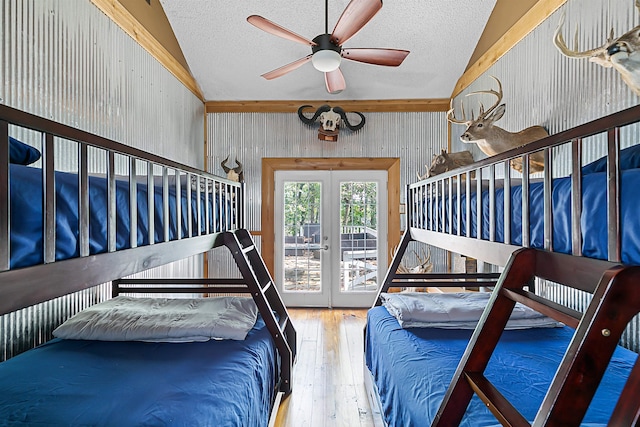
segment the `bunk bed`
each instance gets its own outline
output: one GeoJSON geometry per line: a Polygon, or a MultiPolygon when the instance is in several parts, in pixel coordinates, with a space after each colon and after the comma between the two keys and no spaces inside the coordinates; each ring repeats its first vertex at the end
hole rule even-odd
{"type": "Polygon", "coordinates": [[[407,186],[408,226],[369,314],[365,331],[365,383],[378,425],[488,426],[493,425],[636,425],[640,420],[640,366],[637,353],[618,345],[629,323],[637,322],[640,302],[636,287],[640,280],[636,218],[640,207],[637,194],[640,106],[636,106],[476,163],[407,186]],[[422,242],[497,266],[503,272],[408,274],[397,272],[403,256],[412,241],[422,242]],[[479,313],[474,314],[472,326],[433,326],[432,309],[436,320],[455,320],[454,312],[467,310],[461,305],[444,312],[437,295],[389,294],[390,289],[416,286],[444,287],[486,287],[492,290],[479,313]],[[510,316],[524,306],[564,326],[512,330],[507,327],[510,316]],[[605,143],[607,156],[583,165],[583,144],[605,143]],[[586,308],[545,293],[548,285],[581,294],[586,308]],[[544,153],[545,167],[542,178],[528,176],[528,157],[539,150],[544,153]],[[553,157],[569,152],[571,171],[567,177],[553,171],[553,157]],[[523,156],[523,175],[511,172],[511,160],[523,156]]]}
{"type": "Polygon", "coordinates": [[[249,232],[245,229],[243,185],[104,138],[0,104],[0,315],[31,309],[45,301],[112,281],[113,298],[82,310],[54,331],[55,339],[0,363],[0,419],[3,425],[115,425],[150,424],[267,425],[282,396],[291,392],[291,372],[296,353],[296,330],[249,232]],[[129,278],[136,273],[217,248],[227,247],[240,271],[240,278],[129,278]],[[61,140],[74,142],[77,148],[77,170],[67,171],[56,170],[55,152],[61,140]],[[68,335],[65,331],[84,317],[83,332],[97,330],[100,326],[126,325],[105,335],[68,335]],[[136,335],[140,319],[150,321],[153,329],[172,330],[170,336],[136,335]],[[191,324],[177,332],[172,325],[193,315],[196,323],[206,320],[195,333],[191,324]],[[15,135],[37,136],[42,149],[22,143],[15,135]],[[111,318],[116,313],[129,313],[130,318],[111,318]],[[158,317],[169,321],[169,325],[155,322],[158,317]]]}

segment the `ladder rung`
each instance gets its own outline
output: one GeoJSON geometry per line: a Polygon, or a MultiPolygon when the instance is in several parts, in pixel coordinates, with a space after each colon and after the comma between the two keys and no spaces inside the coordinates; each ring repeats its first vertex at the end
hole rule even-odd
{"type": "Polygon", "coordinates": [[[279,320],[279,324],[281,331],[284,331],[286,327],[289,322],[289,317],[286,315],[282,316],[281,316],[279,320]]]}
{"type": "Polygon", "coordinates": [[[255,249],[255,247],[254,245],[250,245],[246,247],[244,247],[242,248],[242,252],[246,254],[247,253],[255,249]]]}
{"type": "Polygon", "coordinates": [[[502,425],[529,427],[529,423],[511,403],[497,390],[493,384],[489,381],[480,373],[464,372],[465,377],[471,387],[502,425]]]}
{"type": "Polygon", "coordinates": [[[266,293],[270,287],[274,285],[272,281],[268,281],[263,287],[262,285],[262,290],[266,295],[266,293]]]}

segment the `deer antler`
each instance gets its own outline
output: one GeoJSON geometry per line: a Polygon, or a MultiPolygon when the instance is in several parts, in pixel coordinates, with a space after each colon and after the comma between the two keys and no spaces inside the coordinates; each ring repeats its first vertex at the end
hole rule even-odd
{"type": "Polygon", "coordinates": [[[496,102],[485,112],[484,107],[482,103],[480,103],[480,110],[478,120],[484,119],[487,116],[499,105],[502,100],[503,96],[503,92],[501,83],[499,79],[494,76],[490,76],[498,83],[498,92],[492,89],[488,90],[484,90],[472,92],[466,95],[467,96],[482,94],[488,94],[496,96],[497,98],[496,102]]]}
{"type": "MultiPolygon", "coordinates": [[[[568,57],[575,58],[579,58],[600,56],[604,54],[607,46],[614,40],[614,33],[612,27],[607,43],[600,47],[580,52],[578,49],[578,38],[579,28],[577,25],[574,40],[574,48],[572,49],[568,48],[562,34],[562,28],[565,20],[565,16],[564,12],[561,16],[558,26],[554,34],[554,38],[553,40],[555,45],[560,52],[568,57]]],[[[636,5],[640,10],[640,0],[636,0],[636,5]]]]}
{"type": "Polygon", "coordinates": [[[466,120],[466,117],[464,111],[464,106],[462,102],[461,103],[461,107],[463,120],[459,120],[455,118],[455,115],[453,103],[453,98],[450,102],[450,108],[447,113],[447,120],[451,122],[452,123],[459,124],[468,125],[474,120],[466,120]]]}
{"type": "Polygon", "coordinates": [[[414,250],[414,254],[415,253],[418,260],[419,266],[421,271],[428,272],[426,268],[430,263],[430,258],[431,254],[429,249],[428,255],[427,253],[426,255],[425,250],[423,246],[421,253],[422,251],[422,257],[417,255],[414,250]]]}
{"type": "MultiPolygon", "coordinates": [[[[492,90],[484,90],[472,92],[466,95],[467,96],[482,94],[491,94],[497,97],[496,101],[485,113],[484,106],[481,102],[480,107],[479,115],[477,120],[482,120],[492,112],[500,103],[503,97],[503,92],[500,80],[494,76],[490,76],[498,83],[498,91],[492,90]]],[[[463,120],[459,120],[455,118],[453,103],[452,99],[450,103],[450,108],[447,113],[447,119],[451,122],[457,124],[467,125],[467,126],[476,120],[472,110],[472,119],[467,121],[464,111],[464,104],[461,102],[463,120]]]]}

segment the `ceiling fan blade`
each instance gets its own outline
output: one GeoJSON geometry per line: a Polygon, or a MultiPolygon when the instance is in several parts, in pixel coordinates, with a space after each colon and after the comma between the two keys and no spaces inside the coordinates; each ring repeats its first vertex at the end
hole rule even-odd
{"type": "Polygon", "coordinates": [[[267,19],[257,15],[252,15],[247,18],[248,22],[253,25],[262,30],[272,34],[292,41],[310,46],[316,45],[316,43],[289,30],[267,19]]]}
{"type": "Polygon", "coordinates": [[[335,70],[330,72],[325,72],[325,80],[327,91],[332,94],[336,94],[340,92],[346,88],[346,83],[343,75],[339,67],[335,70]]]}
{"type": "Polygon", "coordinates": [[[338,20],[331,36],[331,41],[339,46],[343,44],[360,30],[382,7],[382,0],[351,0],[338,20]]]}
{"type": "Polygon", "coordinates": [[[311,60],[312,55],[310,54],[305,57],[299,59],[291,63],[285,65],[269,72],[262,74],[262,77],[268,80],[274,79],[282,76],[298,68],[311,60]]]}
{"type": "Polygon", "coordinates": [[[342,49],[341,54],[343,58],[351,60],[370,64],[395,67],[399,66],[410,52],[411,51],[397,49],[375,48],[354,48],[350,49],[342,49]]]}

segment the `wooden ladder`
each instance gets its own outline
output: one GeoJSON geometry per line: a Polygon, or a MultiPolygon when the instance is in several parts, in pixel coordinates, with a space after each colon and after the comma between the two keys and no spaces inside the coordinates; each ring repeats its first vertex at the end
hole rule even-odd
{"type": "MultiPolygon", "coordinates": [[[[501,423],[508,426],[579,426],[587,410],[627,324],[640,311],[640,293],[637,288],[640,281],[640,267],[624,267],[609,262],[531,249],[520,249],[512,255],[483,314],[452,379],[432,426],[458,426],[473,395],[477,394],[501,423]],[[535,418],[531,425],[483,374],[517,301],[572,327],[576,330],[535,418]],[[593,294],[592,302],[583,314],[526,291],[525,287],[534,276],[576,288],[593,294]]],[[[637,425],[640,418],[640,365],[637,360],[610,419],[610,425],[621,426],[637,425]]]]}
{"type": "Polygon", "coordinates": [[[246,284],[274,340],[280,355],[281,363],[281,391],[288,395],[291,391],[292,387],[291,381],[292,369],[296,354],[296,331],[291,321],[287,310],[279,294],[275,284],[248,230],[244,229],[238,229],[232,232],[230,231],[221,233],[222,242],[230,250],[246,284]]]}

